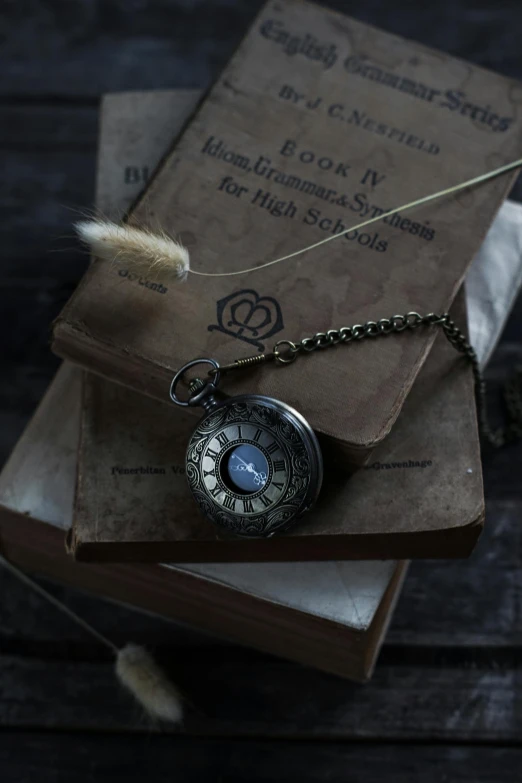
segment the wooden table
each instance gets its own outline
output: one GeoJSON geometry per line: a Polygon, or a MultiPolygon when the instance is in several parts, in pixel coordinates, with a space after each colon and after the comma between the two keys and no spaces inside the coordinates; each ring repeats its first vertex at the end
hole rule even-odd
{"type": "MultiPolygon", "coordinates": [[[[149,724],[116,685],[106,653],[11,577],[0,571],[0,780],[4,783],[102,783],[116,780],[177,781],[394,781],[398,783],[442,781],[512,782],[522,778],[522,527],[522,446],[484,456],[488,511],[486,532],[469,562],[416,562],[412,567],[372,683],[363,687],[228,644],[51,584],[51,589],[120,644],[130,639],[154,646],[191,703],[183,734],[149,724]]],[[[92,205],[99,93],[111,90],[205,86],[227,60],[260,3],[229,0],[68,0],[34,0],[28,3],[5,2],[0,9],[3,63],[0,91],[2,172],[2,259],[0,283],[2,358],[0,393],[0,463],[6,458],[58,365],[48,348],[49,325],[72,291],[87,262],[71,235],[70,225],[79,210],[92,205]]],[[[441,0],[436,5],[368,0],[362,5],[338,2],[329,4],[369,22],[521,79],[520,34],[522,11],[519,1],[441,0]]],[[[488,374],[497,383],[522,356],[522,301],[518,303],[488,374]]]]}

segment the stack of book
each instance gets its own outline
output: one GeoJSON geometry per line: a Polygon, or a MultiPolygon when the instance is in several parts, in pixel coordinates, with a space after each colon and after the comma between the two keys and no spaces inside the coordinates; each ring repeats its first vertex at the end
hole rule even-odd
{"type": "Polygon", "coordinates": [[[285,254],[381,213],[384,219],[367,229],[356,230],[301,258],[238,277],[191,277],[184,283],[137,274],[123,263],[95,260],[54,328],[54,350],[66,360],[0,477],[0,535],[5,555],[24,567],[288,658],[361,681],[370,676],[410,558],[469,556],[485,523],[479,443],[471,368],[436,329],[425,329],[317,353],[282,370],[266,367],[227,380],[227,392],[268,394],[301,411],[321,438],[326,474],[318,504],[288,532],[265,539],[233,538],[203,518],[191,495],[185,476],[185,450],[197,418],[168,404],[168,384],[179,366],[201,355],[215,356],[223,364],[284,339],[297,340],[316,332],[404,312],[450,312],[471,337],[483,366],[490,356],[521,282],[522,208],[504,200],[512,181],[511,174],[406,215],[384,215],[395,206],[452,185],[521,155],[522,122],[510,114],[510,81],[320,8],[290,0],[265,5],[233,59],[207,95],[186,91],[105,95],[101,111],[96,205],[104,215],[176,234],[188,248],[198,270],[234,271],[285,254]]]}

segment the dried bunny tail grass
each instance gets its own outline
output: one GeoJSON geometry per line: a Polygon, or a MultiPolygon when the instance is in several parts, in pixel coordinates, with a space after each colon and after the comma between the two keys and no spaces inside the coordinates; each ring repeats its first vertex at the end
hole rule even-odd
{"type": "Polygon", "coordinates": [[[120,225],[100,218],[75,222],[75,228],[80,239],[89,245],[94,255],[110,262],[123,262],[137,271],[156,274],[160,277],[173,276],[185,280],[190,268],[189,253],[185,247],[163,233],[157,234],[147,230],[126,225],[120,225]]]}
{"type": "Polygon", "coordinates": [[[133,644],[128,644],[117,653],[116,668],[116,673],[122,685],[130,691],[151,717],[170,721],[174,723],[181,723],[183,716],[183,707],[181,697],[177,689],[152,657],[143,647],[133,644]]]}
{"type": "Polygon", "coordinates": [[[88,623],[79,615],[41,586],[10,561],[0,555],[0,564],[14,576],[67,616],[104,645],[110,649],[116,658],[115,671],[120,683],[131,692],[146,712],[152,717],[179,723],[183,716],[182,700],[176,687],[168,678],[145,649],[137,645],[130,643],[120,649],[110,640],[88,623]]]}

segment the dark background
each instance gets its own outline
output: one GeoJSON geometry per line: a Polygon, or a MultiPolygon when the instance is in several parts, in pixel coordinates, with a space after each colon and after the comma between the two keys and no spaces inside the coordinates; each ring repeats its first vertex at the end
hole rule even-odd
{"type": "MultiPolygon", "coordinates": [[[[147,723],[115,685],[106,653],[5,573],[0,573],[0,780],[6,783],[134,780],[299,781],[484,781],[500,783],[522,777],[522,598],[521,575],[522,448],[514,447],[484,457],[488,527],[474,555],[468,562],[420,562],[413,564],[372,684],[360,686],[208,638],[58,587],[51,588],[119,644],[130,639],[154,644],[192,703],[183,735],[147,723]]],[[[107,91],[208,86],[233,52],[261,2],[174,0],[4,0],[0,8],[1,80],[0,84],[1,224],[0,309],[1,371],[0,396],[0,465],[5,460],[59,364],[49,351],[49,326],[79,280],[88,258],[76,246],[70,228],[76,209],[93,205],[99,94],[107,91]]],[[[330,2],[329,7],[515,78],[522,79],[521,2],[445,1],[427,4],[368,0],[364,3],[330,2]]],[[[495,387],[522,356],[522,305],[519,300],[487,375],[495,387]]]]}

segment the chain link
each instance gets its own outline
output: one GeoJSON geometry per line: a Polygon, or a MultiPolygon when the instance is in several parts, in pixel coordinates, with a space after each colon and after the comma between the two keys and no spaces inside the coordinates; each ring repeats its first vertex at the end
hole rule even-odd
{"type": "Polygon", "coordinates": [[[276,362],[286,365],[292,363],[300,353],[308,353],[341,344],[346,344],[368,338],[374,338],[426,326],[439,326],[452,346],[466,357],[471,365],[474,378],[478,421],[480,433],[483,439],[495,448],[522,438],[522,367],[518,367],[513,378],[506,384],[503,395],[507,416],[507,423],[505,427],[493,428],[489,421],[486,402],[486,386],[480,368],[476,352],[448,314],[439,315],[432,313],[422,316],[414,311],[408,313],[365,323],[317,333],[311,337],[306,337],[296,344],[286,339],[279,341],[275,346],[272,355],[276,362]]]}

